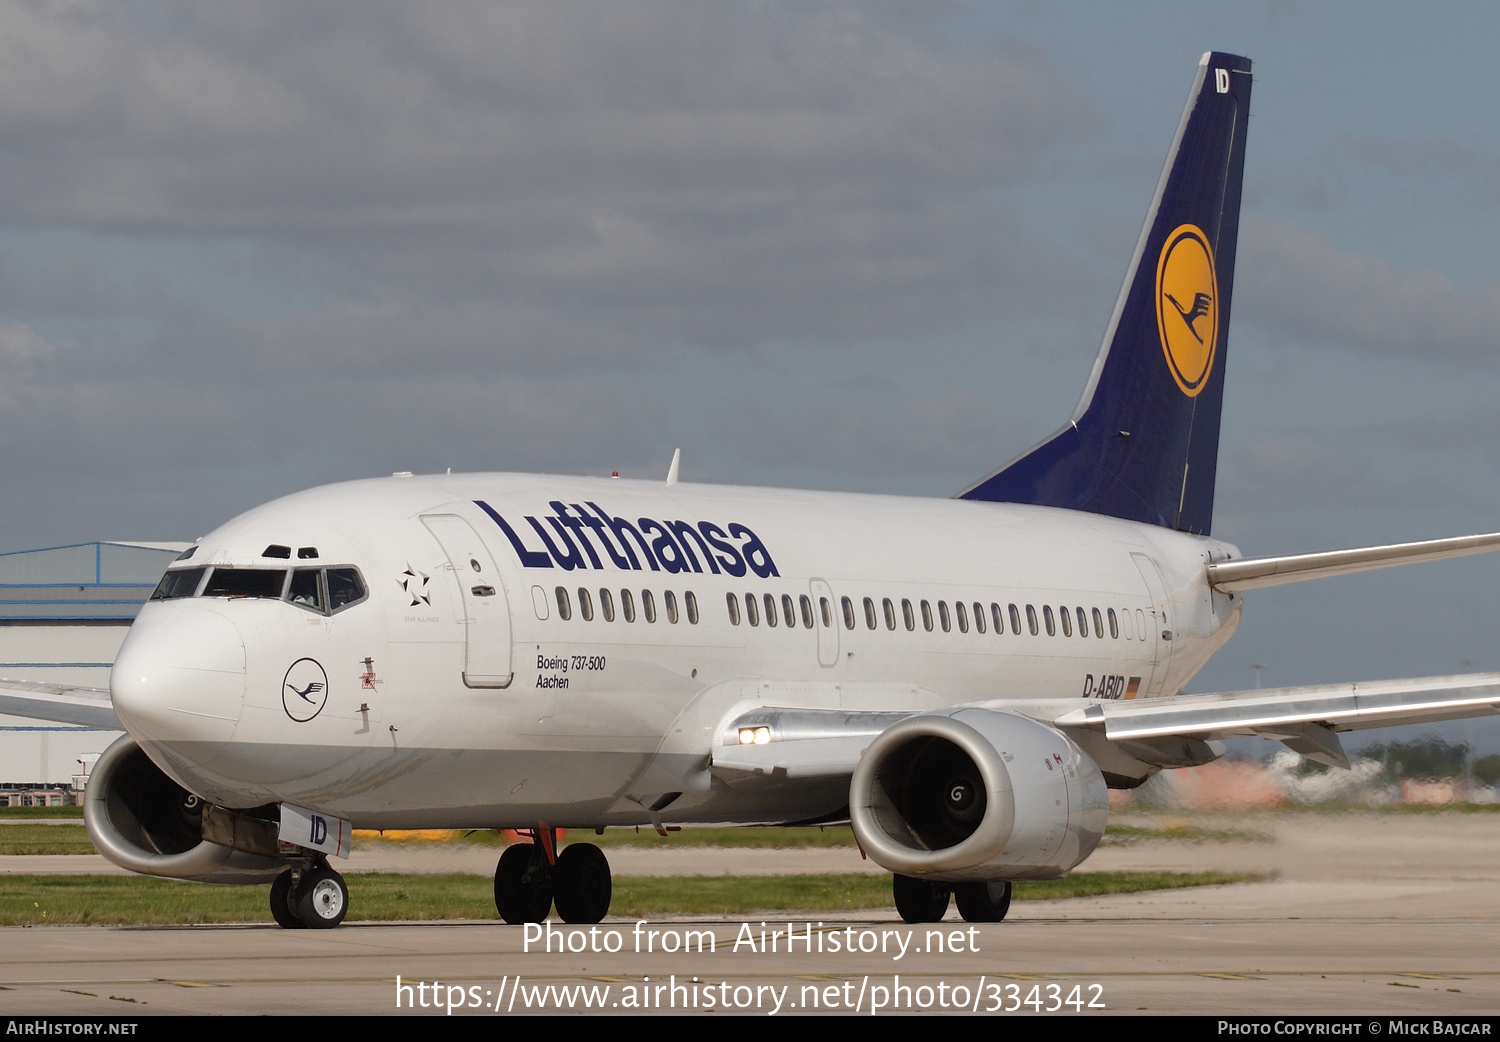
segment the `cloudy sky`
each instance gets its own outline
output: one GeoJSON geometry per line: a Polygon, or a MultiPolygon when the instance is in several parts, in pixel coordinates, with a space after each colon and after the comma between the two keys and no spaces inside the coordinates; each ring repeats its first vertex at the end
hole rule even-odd
{"type": "MultiPolygon", "coordinates": [[[[1493,57],[1500,10],[1490,5],[1160,3],[1148,19],[1112,3],[391,2],[37,0],[0,6],[0,435],[5,441],[0,550],[105,538],[193,539],[244,508],[305,486],[402,470],[483,469],[659,476],[680,444],[684,479],[947,496],[1052,431],[1071,410],[1089,367],[1201,52],[1219,48],[1253,58],[1255,83],[1215,532],[1257,555],[1500,529],[1500,84],[1493,57]]],[[[1203,690],[1268,685],[1500,668],[1494,640],[1500,559],[1472,559],[1252,593],[1242,632],[1194,686],[1203,690]]]]}

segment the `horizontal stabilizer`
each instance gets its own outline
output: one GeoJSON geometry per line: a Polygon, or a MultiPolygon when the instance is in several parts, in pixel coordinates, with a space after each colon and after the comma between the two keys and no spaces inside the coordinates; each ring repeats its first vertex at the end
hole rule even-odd
{"type": "Polygon", "coordinates": [[[62,723],[116,730],[125,730],[112,708],[108,689],[16,681],[0,679],[0,714],[10,715],[62,723]]]}
{"type": "Polygon", "coordinates": [[[1100,728],[1112,742],[1173,736],[1209,739],[1257,735],[1282,741],[1297,751],[1331,765],[1348,766],[1334,732],[1407,724],[1418,724],[1500,713],[1500,673],[1473,674],[1195,695],[1181,695],[1137,701],[1097,702],[1057,717],[1052,723],[1061,728],[1100,728]]]}
{"type": "Polygon", "coordinates": [[[1210,563],[1207,567],[1209,584],[1224,592],[1238,592],[1288,583],[1383,568],[1402,564],[1475,554],[1500,549],[1500,532],[1372,547],[1283,556],[1251,558],[1210,563]]]}

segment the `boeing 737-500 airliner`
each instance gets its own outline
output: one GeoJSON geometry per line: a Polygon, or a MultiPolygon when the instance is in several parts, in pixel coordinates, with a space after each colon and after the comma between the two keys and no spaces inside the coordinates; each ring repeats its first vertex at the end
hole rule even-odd
{"type": "Polygon", "coordinates": [[[1260,734],[1324,763],[1346,765],[1339,731],[1500,712],[1500,674],[1207,695],[1179,693],[1236,628],[1245,591],[1264,586],[1500,547],[1500,534],[1253,560],[1210,535],[1251,83],[1249,60],[1213,52],[1203,57],[1082,401],[1060,432],[949,500],[708,486],[657,482],[509,474],[397,476],[314,489],[247,512],[205,537],[170,567],[123,642],[106,692],[21,683],[0,684],[0,712],[120,727],[128,731],[99,759],[86,795],[86,826],[102,854],[137,873],[218,883],[270,883],[271,912],[283,927],[335,927],[346,914],[349,893],[329,859],[347,855],[352,828],[524,829],[534,841],[507,847],[494,875],[497,909],[506,922],[599,922],[611,906],[610,866],[595,844],[556,845],[556,830],[699,824],[850,825],[867,856],[894,873],[894,903],[908,922],[941,919],[953,896],[968,921],[1003,919],[1013,881],[1063,876],[1091,854],[1106,828],[1108,788],[1132,788],[1158,771],[1213,761],[1225,736],[1260,734]]]}

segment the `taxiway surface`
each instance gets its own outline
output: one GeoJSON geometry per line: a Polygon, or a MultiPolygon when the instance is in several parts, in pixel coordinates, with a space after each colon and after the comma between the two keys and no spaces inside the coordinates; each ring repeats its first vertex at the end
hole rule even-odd
{"type": "MultiPolygon", "coordinates": [[[[153,928],[54,927],[0,930],[0,1014],[442,1014],[435,1001],[463,1003],[455,1012],[510,1016],[524,1011],[742,1013],[868,1012],[881,1001],[888,1012],[1078,1013],[1331,1014],[1485,1014],[1500,1011],[1500,814],[1292,814],[1193,820],[1193,825],[1247,829],[1244,839],[1198,843],[1158,840],[1104,848],[1084,867],[1249,870],[1279,873],[1268,882],[1055,902],[1016,902],[1008,922],[971,928],[953,915],[940,928],[904,926],[891,911],[662,919],[638,928],[633,920],[609,920],[595,930],[562,927],[562,941],[582,951],[527,950],[525,930],[491,923],[347,924],[334,932],[284,931],[268,926],[153,928]]],[[[610,853],[619,874],[652,870],[745,871],[746,850],[703,853],[681,850],[610,853]]],[[[775,852],[787,871],[846,871],[859,862],[857,852],[775,852]]],[[[362,857],[369,869],[391,869],[411,854],[403,850],[362,857]]],[[[1126,823],[1160,825],[1162,820],[1130,816],[1126,823]]]]}

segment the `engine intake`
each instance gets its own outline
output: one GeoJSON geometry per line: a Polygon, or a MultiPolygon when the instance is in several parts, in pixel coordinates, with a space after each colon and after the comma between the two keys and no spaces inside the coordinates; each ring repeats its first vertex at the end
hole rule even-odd
{"type": "Polygon", "coordinates": [[[963,707],[910,717],[886,730],[867,748],[851,780],[850,808],[853,828],[866,853],[880,865],[897,873],[951,882],[1060,877],[1091,854],[1103,835],[1108,813],[1107,788],[1098,766],[1063,734],[1036,721],[988,709],[963,707]]]}
{"type": "Polygon", "coordinates": [[[101,854],[115,864],[137,873],[175,879],[228,884],[269,883],[290,865],[287,860],[237,850],[202,839],[202,816],[207,805],[160,770],[129,734],[116,740],[98,759],[85,792],[84,817],[89,837],[101,854]]]}

